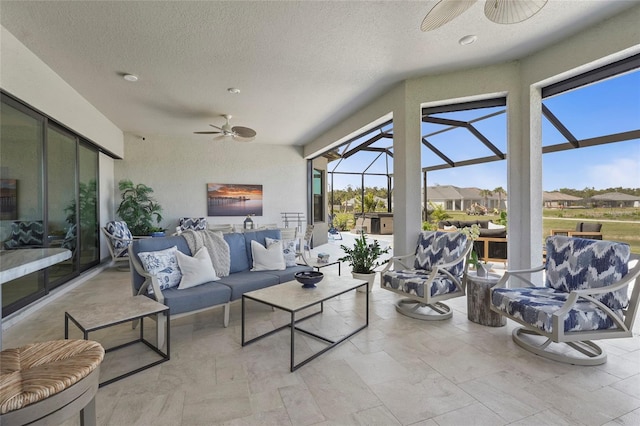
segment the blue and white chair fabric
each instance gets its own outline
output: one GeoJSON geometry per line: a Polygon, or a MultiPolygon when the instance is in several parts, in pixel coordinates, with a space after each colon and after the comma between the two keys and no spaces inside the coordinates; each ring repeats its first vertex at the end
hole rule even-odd
{"type": "Polygon", "coordinates": [[[186,230],[192,230],[196,231],[201,230],[207,230],[207,217],[183,217],[179,219],[178,233],[182,232],[186,230]]]}
{"type": "Polygon", "coordinates": [[[129,260],[128,249],[133,241],[133,237],[125,221],[109,221],[102,230],[107,239],[108,246],[113,262],[120,263],[128,262],[129,260]]]}
{"type": "Polygon", "coordinates": [[[468,266],[469,255],[472,247],[472,241],[465,235],[459,232],[438,232],[422,231],[419,236],[416,250],[414,254],[394,257],[381,272],[381,288],[403,295],[405,298],[398,301],[396,308],[400,313],[415,318],[427,320],[439,320],[451,318],[452,314],[451,309],[441,301],[465,295],[464,282],[463,278],[468,266]]]}
{"type": "Polygon", "coordinates": [[[624,243],[558,236],[547,237],[546,244],[547,255],[545,264],[537,268],[523,271],[508,271],[491,292],[491,309],[524,326],[513,331],[513,339],[517,344],[538,355],[561,362],[584,365],[597,365],[606,362],[606,355],[601,348],[589,340],[631,336],[631,328],[637,309],[639,287],[640,265],[629,271],[630,247],[624,243]],[[543,286],[535,286],[528,278],[532,272],[543,272],[545,277],[543,286]],[[551,343],[566,343],[582,355],[574,354],[552,347],[551,343]],[[508,282],[512,287],[519,284],[515,277],[528,286],[523,288],[504,288],[508,282]],[[631,299],[629,295],[629,285],[636,281],[631,299]]]}
{"type": "Polygon", "coordinates": [[[15,221],[11,223],[11,234],[8,240],[4,242],[5,249],[10,250],[26,248],[39,248],[44,247],[43,243],[44,239],[44,227],[42,221],[15,221]]]}

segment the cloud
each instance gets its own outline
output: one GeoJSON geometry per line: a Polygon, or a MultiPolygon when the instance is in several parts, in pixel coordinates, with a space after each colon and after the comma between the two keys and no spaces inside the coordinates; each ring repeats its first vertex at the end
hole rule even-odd
{"type": "Polygon", "coordinates": [[[587,167],[586,174],[589,178],[589,183],[587,186],[597,189],[603,189],[616,187],[633,188],[640,186],[640,158],[636,157],[624,158],[615,159],[608,163],[600,164],[593,166],[587,167]]]}

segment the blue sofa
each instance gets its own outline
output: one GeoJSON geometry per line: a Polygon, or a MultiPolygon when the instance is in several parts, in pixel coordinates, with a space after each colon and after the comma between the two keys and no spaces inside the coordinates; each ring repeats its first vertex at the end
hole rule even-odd
{"type": "Polygon", "coordinates": [[[239,233],[222,234],[230,249],[230,274],[217,280],[190,288],[178,290],[177,287],[161,290],[157,280],[147,273],[142,266],[138,253],[162,250],[176,246],[178,250],[190,256],[191,252],[184,237],[176,236],[157,238],[137,239],[130,245],[129,256],[131,264],[133,295],[144,294],[168,306],[172,317],[183,314],[189,314],[219,306],[224,307],[224,327],[228,326],[230,302],[241,298],[243,293],[294,280],[294,274],[298,272],[312,270],[310,266],[296,266],[288,267],[284,270],[262,271],[251,271],[253,263],[251,248],[251,240],[255,240],[266,247],[266,238],[281,239],[280,229],[239,233]],[[148,287],[154,288],[153,295],[147,292],[148,287]]]}

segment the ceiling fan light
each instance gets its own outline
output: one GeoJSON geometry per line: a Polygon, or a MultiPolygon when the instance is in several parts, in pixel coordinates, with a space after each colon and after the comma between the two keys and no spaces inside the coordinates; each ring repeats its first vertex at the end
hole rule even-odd
{"type": "Polygon", "coordinates": [[[511,24],[524,21],[532,17],[544,7],[548,0],[486,0],[484,10],[486,17],[493,22],[500,24],[511,24]]]}
{"type": "Polygon", "coordinates": [[[441,0],[429,11],[422,22],[421,27],[420,26],[422,32],[430,31],[438,28],[449,22],[470,8],[477,0],[441,0]]]}

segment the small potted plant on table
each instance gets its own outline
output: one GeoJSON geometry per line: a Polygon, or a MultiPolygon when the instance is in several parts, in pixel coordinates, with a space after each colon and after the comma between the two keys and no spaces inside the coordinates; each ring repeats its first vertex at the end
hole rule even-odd
{"type": "MultiPolygon", "coordinates": [[[[352,274],[353,278],[363,280],[369,282],[369,291],[371,291],[375,276],[375,268],[384,264],[388,263],[389,259],[378,261],[383,254],[389,253],[390,247],[382,249],[377,239],[372,241],[374,242],[368,245],[364,232],[360,232],[360,237],[356,238],[353,247],[348,247],[344,245],[339,246],[346,254],[337,260],[341,262],[348,262],[352,269],[352,274]]],[[[361,291],[359,287],[358,291],[361,291]]]]}

